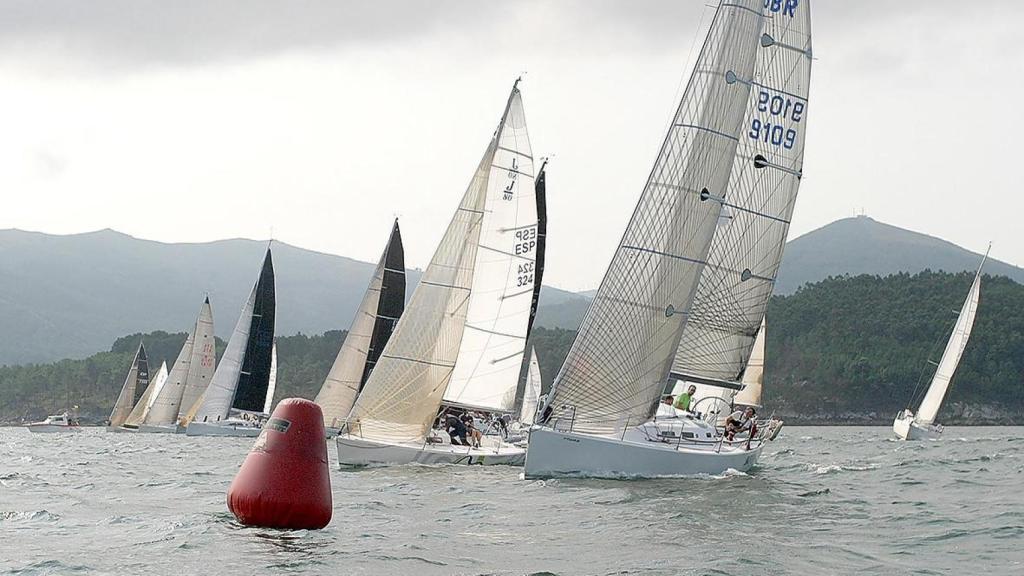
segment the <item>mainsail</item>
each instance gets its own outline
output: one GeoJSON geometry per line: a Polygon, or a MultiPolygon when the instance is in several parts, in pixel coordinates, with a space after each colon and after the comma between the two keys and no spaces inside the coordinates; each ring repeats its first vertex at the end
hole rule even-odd
{"type": "Polygon", "coordinates": [[[404,252],[399,225],[396,218],[387,245],[380,258],[369,285],[335,360],[315,401],[322,409],[325,425],[329,427],[338,427],[348,415],[358,395],[387,342],[404,308],[406,283],[404,264],[404,252]]]}
{"type": "Polygon", "coordinates": [[[214,376],[216,365],[216,340],[214,330],[212,311],[208,298],[206,298],[196,324],[194,340],[185,383],[178,411],[179,425],[187,425],[191,418],[189,414],[194,414],[200,406],[205,393],[214,376]]]}
{"type": "Polygon", "coordinates": [[[536,414],[542,383],[540,371],[535,348],[531,348],[531,351],[524,395],[519,415],[519,422],[525,425],[533,423],[536,414]]]}
{"type": "Polygon", "coordinates": [[[922,424],[932,424],[935,420],[968,341],[973,327],[980,296],[980,289],[982,269],[988,254],[987,251],[976,274],[967,297],[960,311],[952,332],[927,392],[917,412],[916,420],[922,424]]]}
{"type": "Polygon", "coordinates": [[[131,413],[141,393],[149,384],[149,374],[147,357],[144,346],[141,341],[119,395],[112,410],[109,420],[109,426],[116,427],[123,425],[131,413]]]}
{"type": "MultiPolygon", "coordinates": [[[[464,331],[486,198],[492,177],[495,181],[507,175],[510,164],[497,164],[497,152],[509,142],[505,135],[507,117],[515,102],[519,101],[519,91],[514,86],[501,121],[431,261],[355,404],[348,418],[352,433],[365,437],[394,442],[423,441],[436,415],[456,361],[464,331]]],[[[503,151],[502,159],[510,163],[509,156],[519,156],[514,147],[503,151]]]]}
{"type": "Polygon", "coordinates": [[[268,247],[259,279],[243,306],[239,319],[226,347],[225,352],[205,392],[183,422],[200,421],[217,421],[227,417],[232,408],[247,411],[258,412],[263,409],[269,384],[270,368],[274,335],[275,303],[274,277],[271,252],[268,247]]]}
{"type": "Polygon", "coordinates": [[[156,397],[164,386],[168,376],[166,362],[162,362],[161,366],[157,373],[151,378],[149,384],[125,421],[123,425],[130,427],[137,427],[142,423],[150,410],[156,397]]]}
{"type": "Polygon", "coordinates": [[[609,435],[651,419],[664,388],[722,210],[741,139],[746,139],[749,128],[743,125],[750,99],[752,74],[762,40],[764,1],[749,0],[720,3],[691,77],[636,208],[554,384],[547,405],[553,407],[570,406],[574,409],[573,429],[578,432],[609,435]]]}
{"type": "Polygon", "coordinates": [[[539,232],[537,203],[532,154],[521,97],[514,91],[497,143],[488,180],[478,247],[464,333],[454,369],[444,397],[446,403],[483,410],[508,412],[513,409],[532,316],[534,296],[539,285],[536,262],[539,232]]]}
{"type": "Polygon", "coordinates": [[[265,401],[262,412],[270,415],[273,406],[274,396],[276,391],[277,375],[277,371],[278,367],[277,362],[277,355],[276,340],[272,347],[271,354],[271,362],[269,376],[269,381],[265,398],[265,401]]]}
{"type": "Polygon", "coordinates": [[[185,402],[185,391],[192,390],[198,392],[191,401],[195,401],[205,388],[213,374],[214,356],[212,313],[207,297],[202,306],[193,329],[189,334],[171,370],[166,383],[157,394],[149,411],[144,420],[146,424],[159,426],[172,424],[177,420],[182,409],[191,406],[185,402]],[[209,358],[204,357],[203,350],[208,347],[209,358]],[[197,338],[202,342],[196,347],[197,338]],[[191,369],[194,361],[197,369],[191,369]]]}
{"type": "Polygon", "coordinates": [[[737,382],[741,381],[774,286],[798,192],[802,170],[811,61],[810,7],[804,2],[785,2],[775,11],[768,2],[752,75],[746,76],[735,70],[726,72],[725,84],[750,86],[750,94],[731,173],[723,201],[723,217],[718,224],[673,364],[673,377],[696,383],[737,382]]]}

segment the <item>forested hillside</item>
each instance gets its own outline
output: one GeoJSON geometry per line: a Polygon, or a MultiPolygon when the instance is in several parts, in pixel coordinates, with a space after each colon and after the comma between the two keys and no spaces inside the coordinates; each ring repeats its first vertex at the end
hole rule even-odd
{"type": "MultiPolygon", "coordinates": [[[[948,274],[927,271],[913,275],[835,277],[804,287],[792,295],[773,297],[768,313],[765,405],[792,421],[824,423],[884,423],[909,402],[919,381],[925,387],[933,369],[927,358],[937,361],[970,285],[971,273],[948,274]]],[[[976,325],[940,420],[946,423],[1024,423],[1024,287],[1004,277],[984,277],[976,325]]],[[[83,417],[97,422],[106,418],[120,388],[139,339],[144,337],[153,365],[166,358],[170,366],[186,335],[157,332],[145,335],[136,334],[118,339],[110,350],[85,359],[16,367],[0,367],[0,423],[30,420],[64,408],[67,400],[80,407],[83,417]]],[[[279,368],[277,399],[292,396],[314,398],[339,348],[344,332],[332,331],[316,336],[297,335],[278,338],[279,368]]],[[[537,350],[546,389],[554,378],[576,334],[573,330],[536,328],[531,339],[537,350]]]]}

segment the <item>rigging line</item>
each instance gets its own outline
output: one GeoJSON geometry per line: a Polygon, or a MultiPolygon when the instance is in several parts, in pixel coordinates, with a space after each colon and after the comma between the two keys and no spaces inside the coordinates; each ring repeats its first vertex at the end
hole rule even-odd
{"type": "Polygon", "coordinates": [[[525,254],[516,254],[503,250],[482,244],[478,244],[478,247],[503,255],[528,261],[535,261],[535,257],[531,258],[525,254]]]}
{"type": "Polygon", "coordinates": [[[710,128],[694,124],[678,123],[674,123],[672,127],[683,128],[689,128],[706,132],[717,135],[732,141],[736,142],[740,141],[738,137],[710,128]]]}

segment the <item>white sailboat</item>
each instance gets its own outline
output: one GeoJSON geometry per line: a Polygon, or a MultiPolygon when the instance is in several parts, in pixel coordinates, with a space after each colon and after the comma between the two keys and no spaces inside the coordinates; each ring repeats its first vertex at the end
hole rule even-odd
{"type": "Polygon", "coordinates": [[[128,417],[118,431],[137,432],[140,425],[151,408],[156,397],[164,386],[168,377],[168,373],[166,362],[162,362],[160,368],[155,375],[151,377],[148,385],[128,417]]]}
{"type": "Polygon", "coordinates": [[[277,364],[277,350],[275,341],[271,350],[271,357],[270,372],[264,406],[262,412],[267,415],[271,414],[274,402],[274,397],[276,390],[278,365],[277,364]]]}
{"type": "Polygon", "coordinates": [[[151,407],[138,428],[140,432],[155,433],[175,433],[184,432],[184,428],[176,425],[183,408],[191,405],[186,396],[192,397],[192,404],[205,390],[213,376],[216,356],[216,347],[213,326],[213,318],[209,298],[205,298],[193,329],[188,336],[171,370],[166,383],[155,396],[151,407]]]}
{"type": "Polygon", "coordinates": [[[535,214],[529,223],[507,216],[512,209],[526,210],[534,201],[533,166],[520,92],[514,85],[496,131],[447,230],[399,322],[350,413],[345,431],[336,438],[341,465],[368,465],[418,463],[520,464],[524,459],[524,450],[499,441],[479,449],[436,441],[430,430],[446,392],[460,405],[476,407],[511,407],[525,345],[524,329],[506,326],[505,311],[511,321],[526,324],[533,288],[531,271],[521,266],[533,260],[537,229],[535,214]],[[509,283],[519,282],[519,292],[508,292],[509,283]]]}
{"type": "Polygon", "coordinates": [[[536,350],[532,348],[531,351],[526,384],[523,400],[518,419],[521,426],[529,426],[533,424],[536,414],[541,390],[542,382],[539,364],[536,354],[536,350]]]}
{"type": "Polygon", "coordinates": [[[935,421],[966,346],[972,330],[980,297],[980,290],[982,270],[988,255],[987,251],[977,271],[966,299],[962,306],[951,334],[927,391],[916,413],[912,411],[909,407],[898,414],[893,423],[893,431],[901,440],[936,439],[941,436],[942,428],[935,421]]]}
{"type": "Polygon", "coordinates": [[[107,428],[108,431],[120,431],[121,426],[126,422],[138,400],[150,382],[148,362],[144,345],[141,341],[135,355],[124,383],[110,415],[107,428]]]}
{"type": "Polygon", "coordinates": [[[322,410],[326,429],[329,437],[336,435],[348,416],[358,396],[392,333],[404,309],[406,287],[404,253],[399,225],[396,218],[386,247],[379,260],[369,285],[332,366],[315,400],[322,410]]]}
{"type": "Polygon", "coordinates": [[[186,434],[192,436],[258,436],[267,414],[263,411],[266,406],[273,359],[275,316],[275,285],[271,251],[268,247],[259,278],[243,307],[238,321],[221,360],[206,390],[180,422],[186,426],[186,434]]]}
{"type": "Polygon", "coordinates": [[[528,477],[575,475],[607,477],[642,477],[721,473],[729,469],[744,471],[755,465],[763,446],[757,437],[730,442],[712,426],[688,414],[657,416],[660,398],[671,373],[688,381],[734,382],[741,376],[771,291],[801,176],[811,55],[809,2],[766,3],[760,0],[720,2],[695,67],[641,198],[544,406],[541,424],[532,428],[525,472],[528,477]],[[778,245],[744,255],[743,244],[753,242],[760,233],[778,245]],[[740,293],[751,302],[720,302],[740,293]],[[722,216],[734,219],[727,227],[717,225],[722,216]],[[723,330],[720,336],[707,335],[718,326],[723,330]],[[716,297],[711,289],[717,282],[720,292],[716,297]]]}

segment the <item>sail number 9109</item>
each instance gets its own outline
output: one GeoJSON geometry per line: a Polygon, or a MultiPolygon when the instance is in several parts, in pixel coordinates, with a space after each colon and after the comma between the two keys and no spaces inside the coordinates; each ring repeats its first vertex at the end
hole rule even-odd
{"type": "MultiPolygon", "coordinates": [[[[771,121],[776,119],[798,123],[802,121],[805,108],[804,102],[779,95],[772,95],[762,89],[758,94],[757,111],[771,115],[771,121]]],[[[796,130],[785,126],[777,122],[765,121],[760,118],[752,118],[748,136],[752,139],[788,149],[792,149],[796,145],[797,134],[796,130]]]]}

